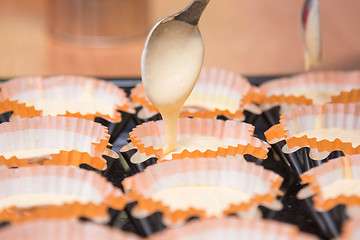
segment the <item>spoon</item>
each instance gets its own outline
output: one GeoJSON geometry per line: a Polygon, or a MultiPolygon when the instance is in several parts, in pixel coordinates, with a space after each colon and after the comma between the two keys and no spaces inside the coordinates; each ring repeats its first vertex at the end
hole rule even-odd
{"type": "Polygon", "coordinates": [[[184,103],[190,94],[199,76],[203,61],[204,53],[204,44],[198,26],[199,19],[210,0],[194,0],[184,9],[157,22],[148,35],[141,58],[141,63],[142,81],[146,95],[150,101],[159,111],[164,121],[165,133],[165,143],[163,151],[166,154],[174,150],[176,146],[177,134],[177,125],[179,114],[184,103]]]}
{"type": "Polygon", "coordinates": [[[305,70],[309,70],[310,66],[317,65],[321,63],[321,55],[322,50],[321,35],[320,17],[319,6],[319,0],[305,0],[305,2],[301,12],[301,31],[304,49],[305,59],[305,70]]]}
{"type": "Polygon", "coordinates": [[[164,18],[155,24],[154,28],[155,28],[162,23],[169,21],[174,20],[182,21],[195,26],[197,25],[202,14],[208,4],[210,0],[193,0],[188,6],[179,12],[164,18]]]}

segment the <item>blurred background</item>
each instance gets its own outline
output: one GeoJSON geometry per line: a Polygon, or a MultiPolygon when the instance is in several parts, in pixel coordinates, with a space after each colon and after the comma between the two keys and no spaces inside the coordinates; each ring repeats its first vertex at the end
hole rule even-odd
{"type": "MultiPolygon", "coordinates": [[[[159,19],[183,9],[191,0],[15,0],[0,0],[0,78],[4,79],[24,75],[44,75],[65,74],[86,75],[107,78],[140,78],[140,57],[148,31],[159,19]]],[[[304,1],[279,0],[275,1],[261,0],[211,0],[200,22],[199,26],[204,39],[206,49],[204,65],[220,67],[249,76],[274,76],[304,72],[304,57],[299,26],[300,22],[300,12],[304,1]]],[[[351,70],[360,68],[360,28],[356,27],[360,19],[360,1],[352,0],[339,1],[335,0],[320,1],[320,13],[322,28],[323,54],[323,62],[310,70],[351,70]]]]}

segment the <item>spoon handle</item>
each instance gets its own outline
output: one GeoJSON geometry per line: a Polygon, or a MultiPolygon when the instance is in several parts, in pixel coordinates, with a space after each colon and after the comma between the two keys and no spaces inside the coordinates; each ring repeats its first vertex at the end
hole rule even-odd
{"type": "Polygon", "coordinates": [[[175,16],[174,19],[175,20],[183,21],[187,23],[195,26],[197,25],[202,14],[204,10],[208,4],[210,0],[193,0],[189,5],[175,16]]]}

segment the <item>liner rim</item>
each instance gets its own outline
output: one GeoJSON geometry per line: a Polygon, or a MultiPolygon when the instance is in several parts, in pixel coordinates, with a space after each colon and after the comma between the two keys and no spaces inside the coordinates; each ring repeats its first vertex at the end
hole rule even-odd
{"type": "MultiPolygon", "coordinates": [[[[262,93],[262,103],[279,104],[283,103],[287,104],[306,105],[313,105],[313,100],[302,95],[297,97],[293,95],[277,94],[266,95],[267,89],[276,89],[290,85],[293,86],[301,80],[303,81],[304,85],[309,83],[316,84],[324,83],[325,78],[333,84],[338,84],[343,86],[345,77],[347,85],[355,85],[356,83],[360,83],[360,77],[356,75],[360,75],[360,71],[355,70],[353,71],[317,71],[297,74],[289,77],[283,77],[274,79],[270,81],[264,83],[259,86],[259,88],[262,93]],[[353,75],[355,75],[357,76],[355,80],[353,75]]],[[[331,97],[330,103],[334,103],[339,102],[340,96],[336,95],[331,97]]],[[[341,91],[339,95],[348,95],[350,91],[341,91]]],[[[312,89],[312,87],[309,88],[312,89]]]]}
{"type": "Polygon", "coordinates": [[[351,104],[331,103],[329,104],[300,107],[292,110],[280,116],[280,123],[273,126],[264,133],[265,136],[268,142],[274,143],[283,140],[285,140],[290,150],[296,148],[308,147],[311,149],[318,149],[319,152],[331,152],[335,150],[340,150],[347,154],[351,155],[360,154],[360,145],[356,147],[353,147],[351,142],[344,142],[337,138],[331,141],[326,139],[318,140],[314,137],[309,137],[306,135],[300,137],[296,137],[290,134],[289,129],[287,123],[288,120],[293,120],[297,119],[296,113],[306,113],[301,115],[320,115],[324,113],[331,113],[334,109],[338,111],[342,111],[344,114],[352,109],[354,109],[357,118],[359,118],[360,106],[356,104],[351,104]]]}
{"type": "MultiPolygon", "coordinates": [[[[151,198],[151,196],[147,197],[142,194],[143,190],[148,189],[144,186],[134,185],[134,183],[143,180],[148,181],[152,180],[152,171],[156,171],[157,168],[164,168],[166,164],[175,165],[182,164],[184,172],[207,171],[203,169],[209,170],[208,167],[221,171],[229,171],[234,169],[229,169],[228,163],[235,163],[238,168],[237,171],[240,173],[244,173],[244,167],[253,168],[257,169],[266,176],[261,176],[271,182],[268,191],[264,194],[254,193],[249,201],[235,204],[230,204],[227,209],[223,209],[222,217],[239,212],[245,212],[263,203],[271,203],[276,200],[277,194],[284,178],[271,171],[265,169],[253,163],[244,162],[231,159],[201,158],[196,159],[186,158],[187,159],[177,160],[149,166],[144,171],[127,178],[123,182],[124,190],[129,202],[137,202],[137,204],[133,210],[138,211],[145,212],[149,215],[156,212],[162,212],[164,215],[163,219],[167,220],[173,224],[178,222],[185,221],[190,217],[197,216],[201,219],[216,218],[213,216],[206,216],[206,210],[197,209],[193,207],[191,207],[186,210],[171,210],[170,207],[160,201],[156,201],[151,198]],[[204,162],[208,166],[202,166],[202,169],[195,169],[195,164],[191,165],[190,163],[196,161],[196,165],[199,166],[199,164],[204,162]]],[[[182,169],[176,168],[179,173],[182,169]]],[[[161,176],[162,178],[166,178],[168,176],[161,176]]],[[[254,172],[248,173],[254,175],[254,172]]]]}
{"type": "MultiPolygon", "coordinates": [[[[123,111],[131,113],[135,112],[126,96],[125,91],[114,84],[110,82],[97,78],[81,76],[71,75],[57,75],[53,76],[46,77],[40,76],[25,76],[13,78],[3,83],[1,87],[2,90],[7,87],[11,88],[11,84],[28,79],[37,79],[40,81],[44,81],[50,79],[55,80],[53,79],[60,80],[66,78],[75,78],[85,82],[89,81],[93,81],[96,86],[102,83],[114,89],[116,95],[120,101],[125,103],[122,105],[115,104],[113,114],[115,116],[111,117],[110,115],[97,112],[94,114],[82,114],[78,112],[74,113],[67,112],[64,114],[59,114],[55,116],[63,116],[72,117],[83,118],[94,121],[96,117],[100,117],[105,119],[111,122],[121,122],[121,115],[118,111],[123,111]]],[[[42,116],[42,110],[36,109],[35,106],[29,106],[24,102],[20,102],[17,100],[9,100],[9,98],[5,97],[4,93],[0,93],[0,112],[13,111],[13,116],[18,116],[22,118],[28,118],[36,116],[42,116]]]]}
{"type": "Polygon", "coordinates": [[[85,183],[87,181],[91,178],[97,181],[97,186],[92,185],[99,193],[103,199],[101,203],[97,204],[90,201],[86,203],[81,203],[77,201],[61,204],[63,205],[39,205],[27,208],[18,208],[14,205],[0,211],[0,222],[5,221],[9,221],[15,223],[42,218],[61,218],[70,218],[86,216],[90,218],[106,216],[108,208],[113,208],[119,210],[124,209],[127,200],[120,190],[116,188],[102,176],[92,171],[88,171],[80,168],[61,166],[35,166],[33,167],[27,167],[12,169],[0,169],[0,181],[29,177],[44,176],[56,176],[54,173],[60,174],[56,177],[66,177],[72,179],[76,179],[85,183]],[[64,176],[65,172],[68,176],[64,176]]]}
{"type": "MultiPolygon", "coordinates": [[[[236,146],[230,145],[226,148],[219,147],[216,151],[208,149],[204,152],[197,150],[191,152],[187,150],[185,150],[180,153],[173,153],[171,159],[178,159],[186,157],[224,157],[229,155],[234,156],[238,154],[242,155],[249,154],[262,159],[266,159],[270,146],[270,145],[264,141],[258,138],[253,136],[255,128],[253,125],[233,120],[226,120],[226,121],[215,119],[191,118],[180,118],[178,127],[181,125],[181,121],[186,122],[193,122],[203,124],[209,123],[210,121],[214,124],[227,122],[229,124],[233,124],[239,127],[246,127],[249,134],[248,136],[250,139],[247,145],[237,144],[236,146]],[[260,146],[256,146],[256,140],[260,146]]],[[[133,145],[140,153],[144,153],[148,156],[155,155],[160,161],[164,161],[163,157],[163,153],[162,149],[158,149],[153,146],[145,146],[139,133],[141,133],[142,129],[148,127],[152,125],[158,125],[164,121],[160,120],[158,121],[150,121],[137,126],[129,133],[130,139],[133,145]]],[[[243,136],[238,138],[236,139],[244,139],[243,136]]],[[[182,135],[179,132],[178,135],[182,135]]]]}
{"type": "MultiPolygon", "coordinates": [[[[106,161],[102,156],[108,144],[110,137],[108,133],[108,129],[99,123],[84,119],[72,117],[48,116],[44,116],[42,117],[37,117],[27,118],[20,121],[8,122],[1,123],[4,130],[0,133],[13,132],[20,132],[29,129],[43,129],[56,130],[60,129],[65,131],[69,131],[66,127],[70,124],[74,124],[74,126],[86,124],[90,127],[99,129],[96,141],[91,141],[91,152],[81,152],[77,150],[61,150],[57,153],[50,154],[50,158],[40,162],[31,162],[31,158],[22,158],[20,159],[15,156],[6,159],[1,153],[0,155],[0,165],[6,165],[8,168],[16,166],[23,167],[23,166],[46,165],[60,165],[64,164],[67,165],[78,166],[83,163],[85,163],[98,169],[104,169],[106,166],[106,161]],[[66,122],[59,127],[63,127],[58,129],[58,125],[53,125],[62,121],[66,122]],[[42,125],[38,128],[34,127],[30,124],[42,125]],[[10,127],[17,128],[21,128],[15,130],[10,127]],[[7,130],[5,126],[10,126],[7,130]]],[[[86,136],[91,137],[95,133],[91,132],[92,135],[86,132],[86,136]]]]}

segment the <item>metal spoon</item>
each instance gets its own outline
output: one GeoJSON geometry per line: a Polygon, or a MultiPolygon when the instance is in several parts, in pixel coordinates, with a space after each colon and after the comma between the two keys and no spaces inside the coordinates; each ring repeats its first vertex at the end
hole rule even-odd
{"type": "Polygon", "coordinates": [[[188,6],[179,12],[164,18],[157,22],[151,30],[146,40],[144,49],[145,51],[147,47],[150,40],[151,41],[153,33],[154,33],[155,29],[159,27],[160,24],[171,21],[176,20],[185,22],[194,26],[198,26],[197,25],[202,14],[208,4],[210,0],[193,0],[188,6]]]}
{"type": "Polygon", "coordinates": [[[208,4],[210,0],[193,0],[188,6],[179,12],[164,18],[157,23],[154,27],[153,30],[159,25],[162,23],[174,20],[182,21],[195,26],[197,25],[202,14],[204,10],[208,4]]]}
{"type": "Polygon", "coordinates": [[[204,44],[198,26],[199,19],[210,0],[194,0],[184,9],[157,22],[148,35],[141,58],[141,64],[142,80],[145,90],[147,96],[151,102],[160,112],[164,122],[165,134],[165,144],[162,153],[167,154],[175,149],[177,141],[176,135],[178,118],[183,104],[193,88],[199,75],[203,61],[204,55],[204,44]]]}

